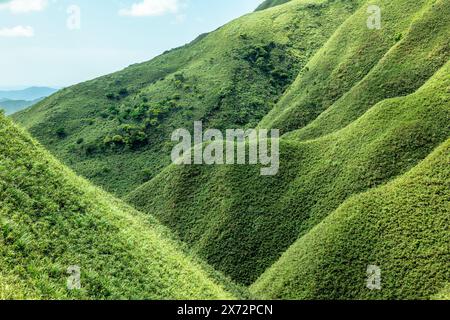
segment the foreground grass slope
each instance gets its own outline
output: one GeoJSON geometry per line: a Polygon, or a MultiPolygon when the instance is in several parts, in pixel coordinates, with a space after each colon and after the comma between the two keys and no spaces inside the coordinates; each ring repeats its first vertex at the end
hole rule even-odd
{"type": "Polygon", "coordinates": [[[69,298],[86,299],[223,299],[232,297],[203,270],[202,266],[184,253],[176,242],[171,240],[170,234],[153,219],[146,217],[80,178],[53,159],[44,149],[2,115],[0,115],[0,299],[65,299],[69,298]],[[75,265],[81,268],[81,290],[69,291],[66,286],[68,268],[75,265]]]}
{"type": "Polygon", "coordinates": [[[358,7],[362,0],[296,0],[280,6],[246,15],[207,35],[203,35],[190,44],[166,53],[146,63],[135,65],[117,73],[65,89],[28,110],[15,115],[14,119],[26,128],[53,153],[79,173],[109,191],[122,196],[154,177],[170,162],[170,151],[173,145],[170,141],[171,132],[179,128],[192,129],[194,120],[202,120],[205,127],[221,129],[239,127],[255,127],[268,112],[310,59],[332,34],[358,7]]]}
{"type": "Polygon", "coordinates": [[[450,2],[440,0],[427,0],[413,1],[409,0],[391,1],[380,0],[365,3],[351,18],[347,20],[301,72],[294,83],[283,96],[280,101],[263,120],[259,126],[277,128],[287,133],[297,129],[303,129],[290,135],[295,139],[312,139],[339,130],[358,118],[372,106],[383,99],[410,94],[416,90],[450,58],[450,49],[448,41],[448,30],[450,26],[450,2]],[[367,9],[369,4],[377,4],[381,9],[382,26],[380,30],[368,30],[366,23],[368,16],[367,9]]]}
{"type": "Polygon", "coordinates": [[[256,166],[207,167],[203,166],[170,167],[154,179],[131,194],[127,200],[143,211],[155,213],[162,222],[174,230],[202,256],[217,268],[241,283],[250,284],[286,250],[290,245],[320,222],[351,196],[381,185],[413,168],[449,136],[450,100],[449,84],[450,63],[448,62],[416,92],[407,96],[384,100],[378,103],[352,124],[332,134],[313,140],[302,142],[285,138],[281,140],[281,171],[276,177],[261,177],[256,166]]]}
{"type": "Polygon", "coordinates": [[[384,186],[351,198],[307,234],[298,240],[251,288],[253,292],[265,298],[278,299],[413,299],[448,298],[450,279],[450,235],[448,228],[450,221],[450,140],[446,141],[423,162],[405,175],[384,186]],[[381,268],[382,290],[369,290],[366,286],[368,265],[376,265],[381,268]]]}

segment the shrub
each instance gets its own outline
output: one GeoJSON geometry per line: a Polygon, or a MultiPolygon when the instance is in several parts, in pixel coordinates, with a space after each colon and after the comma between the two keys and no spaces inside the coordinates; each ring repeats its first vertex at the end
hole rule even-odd
{"type": "Polygon", "coordinates": [[[120,89],[118,94],[122,97],[128,96],[129,94],[129,92],[127,88],[124,88],[120,89]]]}
{"type": "Polygon", "coordinates": [[[60,127],[56,130],[56,135],[60,138],[65,138],[67,135],[65,129],[66,128],[60,127]]]}

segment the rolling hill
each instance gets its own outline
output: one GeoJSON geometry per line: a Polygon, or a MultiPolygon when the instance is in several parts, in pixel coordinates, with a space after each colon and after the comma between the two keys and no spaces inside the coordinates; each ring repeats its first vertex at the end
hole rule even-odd
{"type": "MultiPolygon", "coordinates": [[[[205,271],[210,267],[194,261],[196,256],[240,285],[248,286],[254,297],[276,299],[442,299],[448,297],[450,261],[448,225],[450,217],[449,159],[450,117],[450,49],[448,38],[450,27],[450,2],[443,0],[354,0],[265,1],[258,10],[200,37],[183,47],[171,50],[148,62],[131,66],[117,73],[64,89],[12,118],[26,128],[51,152],[80,175],[122,198],[139,212],[91,186],[100,196],[100,204],[117,203],[125,216],[131,213],[144,223],[144,212],[154,224],[139,229],[160,230],[187,266],[197,269],[204,285],[217,295],[226,295],[221,287],[234,287],[217,274],[205,271]],[[202,120],[206,128],[256,127],[281,129],[279,175],[262,177],[258,165],[222,166],[170,166],[171,132],[178,128],[192,129],[195,120],[202,120]],[[369,290],[365,283],[367,265],[378,265],[382,271],[382,290],[369,290]],[[367,28],[368,7],[375,4],[382,9],[382,29],[367,28]],[[178,247],[178,239],[187,246],[185,257],[178,247]]],[[[0,274],[6,283],[14,283],[15,273],[0,274]]],[[[169,293],[182,295],[174,281],[169,293]]],[[[42,200],[33,203],[39,207],[42,200]]]]}
{"type": "Polygon", "coordinates": [[[0,299],[202,299],[233,298],[216,281],[211,279],[200,263],[189,257],[171,237],[168,231],[157,223],[155,219],[146,217],[80,178],[53,158],[25,132],[0,115],[0,299]],[[80,266],[82,289],[70,291],[66,286],[68,276],[67,271],[70,266],[80,266]]]}
{"type": "Polygon", "coordinates": [[[117,73],[61,90],[56,94],[33,107],[17,114],[12,118],[27,129],[54,154],[78,173],[111,192],[122,197],[155,176],[170,163],[170,151],[173,145],[168,138],[176,128],[192,128],[194,120],[203,120],[205,127],[222,129],[246,126],[254,128],[272,107],[313,55],[319,50],[332,34],[357,8],[360,0],[334,1],[321,1],[296,1],[242,17],[211,33],[202,36],[184,47],[172,50],[146,63],[135,65],[117,73]]]}
{"type": "Polygon", "coordinates": [[[446,142],[415,168],[403,176],[381,187],[351,198],[306,235],[293,244],[274,265],[265,272],[251,288],[258,296],[274,299],[428,299],[439,293],[436,298],[448,299],[450,272],[449,266],[450,254],[448,247],[450,236],[447,228],[450,222],[450,166],[450,139],[446,142]],[[367,266],[373,264],[378,265],[382,271],[382,290],[369,291],[365,287],[367,266]]]}

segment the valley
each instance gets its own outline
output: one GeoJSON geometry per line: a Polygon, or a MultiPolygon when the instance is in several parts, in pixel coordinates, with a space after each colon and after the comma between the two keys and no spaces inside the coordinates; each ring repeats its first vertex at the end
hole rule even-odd
{"type": "MultiPolygon", "coordinates": [[[[28,108],[8,116],[0,115],[0,299],[164,299],[213,300],[244,299],[291,300],[409,300],[450,299],[450,80],[450,2],[445,0],[266,0],[255,10],[183,46],[166,52],[149,61],[132,65],[115,73],[59,90],[28,108]],[[81,274],[80,290],[66,290],[67,267],[76,266],[81,274]],[[375,7],[379,8],[380,28],[367,26],[375,7]]],[[[185,306],[180,313],[210,315],[213,310],[185,306]]]]}

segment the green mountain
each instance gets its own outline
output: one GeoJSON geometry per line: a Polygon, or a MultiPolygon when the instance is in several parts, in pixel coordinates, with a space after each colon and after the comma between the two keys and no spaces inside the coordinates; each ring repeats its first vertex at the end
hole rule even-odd
{"type": "MultiPolygon", "coordinates": [[[[448,40],[450,2],[443,0],[321,0],[293,0],[283,4],[279,1],[267,1],[258,10],[197,39],[184,47],[172,50],[146,63],[131,66],[125,70],[63,90],[32,107],[13,116],[56,156],[90,181],[119,196],[149,217],[154,217],[187,246],[187,250],[239,284],[249,286],[252,295],[259,298],[314,299],[446,299],[450,283],[449,241],[447,229],[450,215],[450,196],[448,164],[450,128],[450,48],[448,40]],[[171,133],[178,128],[192,128],[195,120],[201,120],[207,128],[280,128],[280,170],[277,176],[260,176],[260,166],[180,166],[170,165],[171,133]],[[381,268],[382,290],[369,290],[366,286],[368,264],[381,268]],[[381,29],[368,29],[369,5],[378,5],[381,10],[381,29]]],[[[212,279],[223,278],[207,272],[212,279]]]]}
{"type": "Polygon", "coordinates": [[[200,263],[187,255],[178,243],[171,239],[170,233],[149,216],[145,217],[128,206],[78,177],[52,157],[22,130],[0,115],[0,299],[219,299],[232,298],[219,284],[209,276],[200,263]],[[82,289],[71,291],[66,288],[69,266],[80,267],[82,289]]]}
{"type": "Polygon", "coordinates": [[[252,287],[253,291],[262,297],[269,298],[300,299],[316,298],[339,299],[427,299],[440,292],[435,298],[449,299],[448,282],[450,278],[449,260],[450,254],[448,247],[450,236],[446,227],[449,223],[450,169],[450,138],[419,165],[408,173],[384,186],[353,197],[347,201],[307,234],[294,243],[272,267],[264,273],[252,287]],[[369,291],[363,285],[367,278],[366,271],[368,264],[375,264],[381,267],[382,290],[369,291]]]}
{"type": "Polygon", "coordinates": [[[257,7],[256,11],[260,11],[263,10],[276,6],[283,4],[292,0],[267,0],[265,1],[257,7]]]}
{"type": "MultiPolygon", "coordinates": [[[[370,65],[360,69],[359,79],[345,79],[346,71],[332,72],[332,78],[327,78],[330,88],[320,85],[323,98],[337,87],[336,83],[355,83],[343,97],[356,91],[353,113],[336,113],[323,130],[329,130],[333,123],[340,124],[344,115],[351,117],[351,124],[319,138],[302,141],[295,130],[281,139],[281,168],[278,176],[263,178],[259,177],[259,169],[252,166],[214,168],[204,167],[170,167],[157,177],[131,194],[128,200],[141,210],[156,214],[163,223],[169,226],[214,266],[242,283],[250,284],[284,252],[298,237],[306,234],[351,196],[381,185],[413,168],[449,136],[448,67],[443,67],[450,55],[446,33],[450,24],[444,16],[450,11],[449,5],[442,1],[424,1],[412,11],[411,1],[395,2],[396,10],[386,10],[384,31],[373,36],[392,42],[390,47],[371,46],[373,40],[364,33],[352,34],[356,25],[364,25],[366,7],[363,7],[347,20],[304,69],[297,80],[281,99],[277,109],[292,95],[298,82],[313,78],[321,70],[328,69],[329,59],[321,59],[325,51],[331,55],[342,54],[338,69],[356,64],[356,51],[360,60],[370,65]],[[398,84],[385,91],[378,84],[384,80],[398,84]],[[430,34],[426,40],[413,36],[417,29],[430,34]],[[420,39],[426,45],[417,45],[422,50],[411,50],[413,40],[416,45],[420,39]],[[439,73],[420,88],[420,84],[440,69],[439,73]],[[401,40],[395,41],[394,36],[401,32],[405,33],[401,40]],[[374,87],[373,91],[358,90],[363,83],[365,88],[374,87]],[[398,97],[392,99],[392,90],[398,90],[398,97]],[[398,57],[405,61],[399,71],[398,57]],[[364,102],[371,98],[374,104],[369,106],[364,102]],[[410,22],[406,24],[408,9],[410,22]],[[363,53],[360,48],[368,48],[363,53]],[[408,74],[406,81],[403,74],[408,74]]],[[[340,107],[340,96],[335,94],[331,103],[330,110],[340,107]]],[[[313,90],[305,89],[305,98],[299,96],[293,103],[307,99],[313,90]]],[[[305,115],[287,118],[288,125],[293,120],[305,121],[305,115]]],[[[392,1],[385,1],[384,5],[393,6],[392,1]]],[[[355,77],[353,70],[347,77],[355,77]]],[[[266,126],[264,118],[260,126],[266,126]]],[[[315,79],[309,85],[314,86],[315,79]]]]}
{"type": "Polygon", "coordinates": [[[171,135],[176,128],[192,128],[194,120],[203,120],[205,127],[222,129],[246,126],[254,128],[278,100],[300,71],[340,25],[356,10],[359,1],[294,1],[288,4],[242,17],[209,34],[200,37],[188,45],[168,52],[146,63],[135,65],[117,73],[62,90],[32,108],[14,115],[14,119],[25,127],[54,154],[78,173],[116,195],[123,196],[155,176],[170,163],[171,135]]]}

